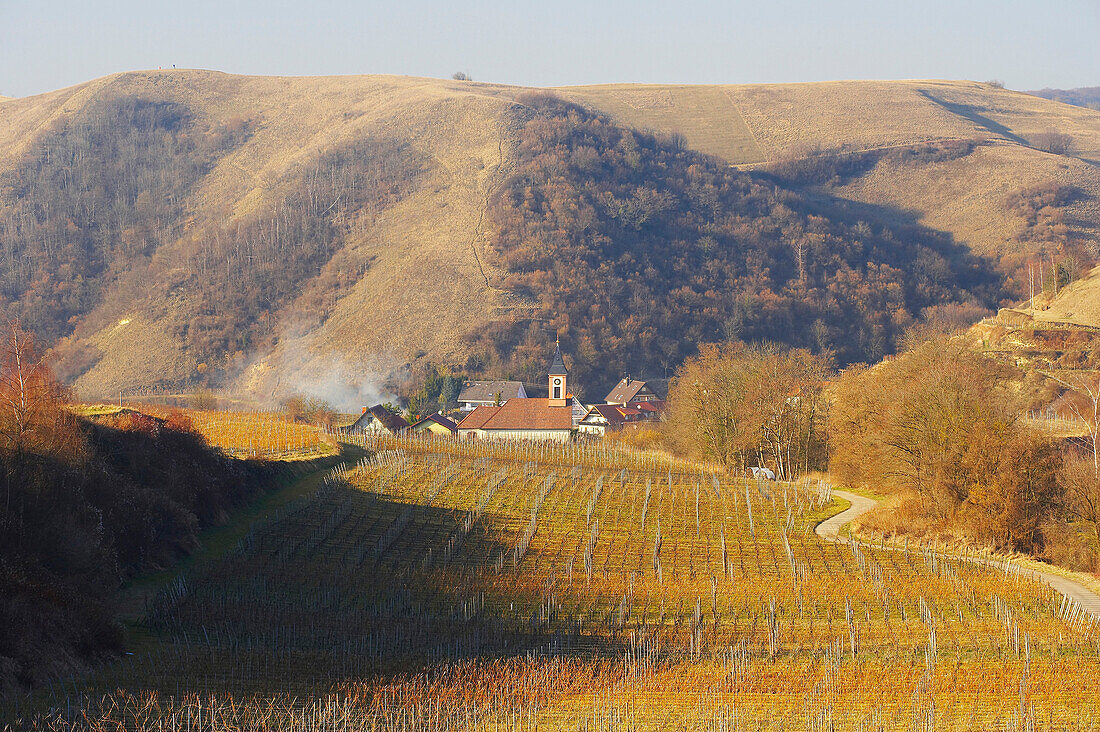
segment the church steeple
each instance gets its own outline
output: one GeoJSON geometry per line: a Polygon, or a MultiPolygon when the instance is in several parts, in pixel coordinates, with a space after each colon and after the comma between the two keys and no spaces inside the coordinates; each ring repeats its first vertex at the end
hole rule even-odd
{"type": "Polygon", "coordinates": [[[565,366],[560,349],[560,341],[556,341],[556,350],[554,358],[548,372],[549,399],[548,405],[563,407],[568,405],[568,371],[565,366]]]}

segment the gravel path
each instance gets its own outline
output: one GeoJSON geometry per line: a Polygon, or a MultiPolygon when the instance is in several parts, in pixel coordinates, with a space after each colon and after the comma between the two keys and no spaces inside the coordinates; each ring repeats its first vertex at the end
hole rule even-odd
{"type": "MultiPolygon", "coordinates": [[[[1028,567],[1021,567],[1020,572],[1046,584],[1059,593],[1073,600],[1085,611],[1100,618],[1100,596],[1082,584],[1057,574],[1028,567]]],[[[848,501],[852,504],[848,509],[818,524],[815,530],[818,536],[829,541],[846,541],[839,538],[839,531],[850,522],[874,509],[879,504],[875,500],[846,491],[833,490],[832,495],[848,501]]],[[[1008,560],[986,559],[975,558],[971,560],[992,566],[1001,566],[1008,560]]]]}

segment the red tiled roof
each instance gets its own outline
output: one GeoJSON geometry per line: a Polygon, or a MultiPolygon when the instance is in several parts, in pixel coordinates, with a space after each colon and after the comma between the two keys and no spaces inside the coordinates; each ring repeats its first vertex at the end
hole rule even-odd
{"type": "Polygon", "coordinates": [[[627,403],[626,406],[646,413],[653,414],[659,413],[665,410],[667,402],[664,400],[653,400],[655,401],[632,402],[627,403]]]}
{"type": "Polygon", "coordinates": [[[466,416],[457,426],[458,430],[467,429],[482,429],[492,416],[493,416],[503,407],[497,406],[487,406],[483,405],[477,407],[466,416]]]}
{"type": "MultiPolygon", "coordinates": [[[[512,399],[496,409],[483,424],[483,429],[520,430],[569,430],[573,429],[572,405],[568,403],[564,406],[550,406],[548,398],[529,398],[527,399],[512,399]]],[[[465,426],[466,421],[470,419],[477,410],[459,426],[465,426]]]]}

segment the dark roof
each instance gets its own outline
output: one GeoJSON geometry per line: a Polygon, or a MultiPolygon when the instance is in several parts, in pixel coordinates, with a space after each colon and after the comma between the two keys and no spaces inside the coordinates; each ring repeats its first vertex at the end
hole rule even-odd
{"type": "Polygon", "coordinates": [[[464,384],[457,401],[462,402],[476,401],[483,402],[490,402],[495,400],[497,394],[502,394],[502,400],[516,398],[524,392],[522,383],[518,381],[469,381],[464,384]]]}
{"type": "Polygon", "coordinates": [[[548,372],[549,376],[560,375],[568,375],[568,371],[565,367],[559,344],[557,344],[554,358],[548,372]]]}
{"type": "MultiPolygon", "coordinates": [[[[573,411],[572,404],[568,402],[563,406],[551,406],[548,399],[536,398],[513,399],[498,407],[494,407],[493,413],[485,420],[480,428],[488,430],[571,430],[573,426],[573,411]]],[[[466,422],[473,417],[474,413],[462,421],[461,427],[467,427],[466,422]]]]}
{"type": "Polygon", "coordinates": [[[398,432],[408,427],[408,422],[400,416],[392,414],[381,405],[375,405],[366,410],[352,426],[353,428],[371,416],[376,419],[391,432],[398,432]]]}
{"type": "Polygon", "coordinates": [[[438,412],[421,419],[412,425],[410,429],[414,430],[418,427],[428,422],[434,422],[443,426],[452,432],[456,432],[458,425],[453,420],[438,412]]]}
{"type": "Polygon", "coordinates": [[[477,407],[458,423],[458,429],[479,429],[483,428],[485,424],[501,407],[497,406],[489,406],[483,405],[477,407]]]}
{"type": "Polygon", "coordinates": [[[618,425],[639,418],[641,414],[638,410],[632,409],[626,409],[617,405],[606,404],[602,405],[594,405],[587,413],[582,421],[584,423],[599,424],[589,420],[597,414],[601,416],[609,425],[618,425]]]}
{"type": "Polygon", "coordinates": [[[616,385],[610,393],[606,396],[605,402],[615,404],[624,404],[633,401],[640,391],[647,387],[647,382],[639,380],[632,380],[628,378],[622,378],[616,385]]]}

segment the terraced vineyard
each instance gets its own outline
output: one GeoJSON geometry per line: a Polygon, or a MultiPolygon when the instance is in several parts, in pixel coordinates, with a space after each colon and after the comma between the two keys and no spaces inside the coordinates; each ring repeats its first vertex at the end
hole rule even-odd
{"type": "Polygon", "coordinates": [[[182,577],[151,601],[145,622],[160,641],[153,649],[53,690],[52,712],[35,711],[17,726],[45,729],[527,730],[770,729],[1095,729],[1100,726],[1100,629],[1092,618],[1048,588],[1013,571],[922,549],[823,542],[812,527],[841,508],[826,488],[729,479],[699,467],[595,447],[508,446],[393,438],[363,443],[371,457],[332,474],[314,494],[286,506],[254,525],[233,552],[182,577]]]}

